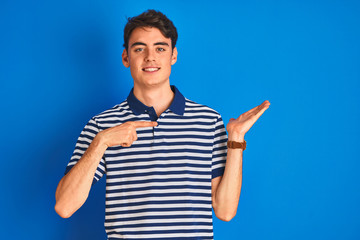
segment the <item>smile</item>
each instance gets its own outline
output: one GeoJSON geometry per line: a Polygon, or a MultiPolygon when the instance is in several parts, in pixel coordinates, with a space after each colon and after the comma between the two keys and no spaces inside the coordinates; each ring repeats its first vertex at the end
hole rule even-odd
{"type": "Polygon", "coordinates": [[[142,70],[146,72],[155,72],[159,70],[160,70],[160,68],[154,67],[149,67],[147,68],[143,68],[142,70]]]}

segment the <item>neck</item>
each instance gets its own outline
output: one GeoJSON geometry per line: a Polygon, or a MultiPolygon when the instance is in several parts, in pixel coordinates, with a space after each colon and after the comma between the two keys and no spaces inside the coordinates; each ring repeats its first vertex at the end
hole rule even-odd
{"type": "Polygon", "coordinates": [[[157,116],[159,116],[167,109],[168,109],[172,102],[174,97],[174,95],[173,91],[172,91],[169,83],[159,86],[147,88],[142,88],[135,85],[134,86],[134,94],[136,98],[144,104],[149,107],[153,107],[155,109],[157,116]]]}

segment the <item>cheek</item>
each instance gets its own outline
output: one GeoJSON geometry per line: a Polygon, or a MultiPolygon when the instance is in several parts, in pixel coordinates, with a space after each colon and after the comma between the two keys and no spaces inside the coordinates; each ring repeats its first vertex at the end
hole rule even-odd
{"type": "Polygon", "coordinates": [[[139,63],[139,61],[135,58],[131,58],[129,64],[130,62],[130,67],[132,71],[138,71],[141,67],[141,63],[139,63]]]}

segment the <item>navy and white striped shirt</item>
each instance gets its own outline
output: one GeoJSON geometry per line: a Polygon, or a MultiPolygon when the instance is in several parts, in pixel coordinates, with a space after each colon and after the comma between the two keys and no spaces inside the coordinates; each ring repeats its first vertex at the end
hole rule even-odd
{"type": "Polygon", "coordinates": [[[105,229],[109,239],[152,239],[156,240],[175,239],[213,239],[211,180],[216,177],[223,175],[225,166],[227,149],[226,145],[227,137],[224,125],[220,114],[206,106],[198,104],[183,97],[176,87],[172,86],[175,96],[171,106],[158,117],[153,107],[147,107],[136,98],[132,90],[126,100],[110,109],[101,113],[90,119],[79,137],[72,157],[66,169],[66,173],[76,164],[86,150],[97,133],[105,129],[130,121],[157,121],[159,126],[141,128],[137,129],[138,140],[134,142],[131,147],[114,146],[107,149],[96,171],[93,184],[106,174],[106,204],[105,229]]]}

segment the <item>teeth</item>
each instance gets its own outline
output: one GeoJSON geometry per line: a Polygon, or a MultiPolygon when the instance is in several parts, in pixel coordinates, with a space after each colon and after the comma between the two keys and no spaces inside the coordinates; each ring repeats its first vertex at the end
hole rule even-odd
{"type": "Polygon", "coordinates": [[[151,72],[159,70],[159,68],[145,68],[144,71],[151,72]]]}

